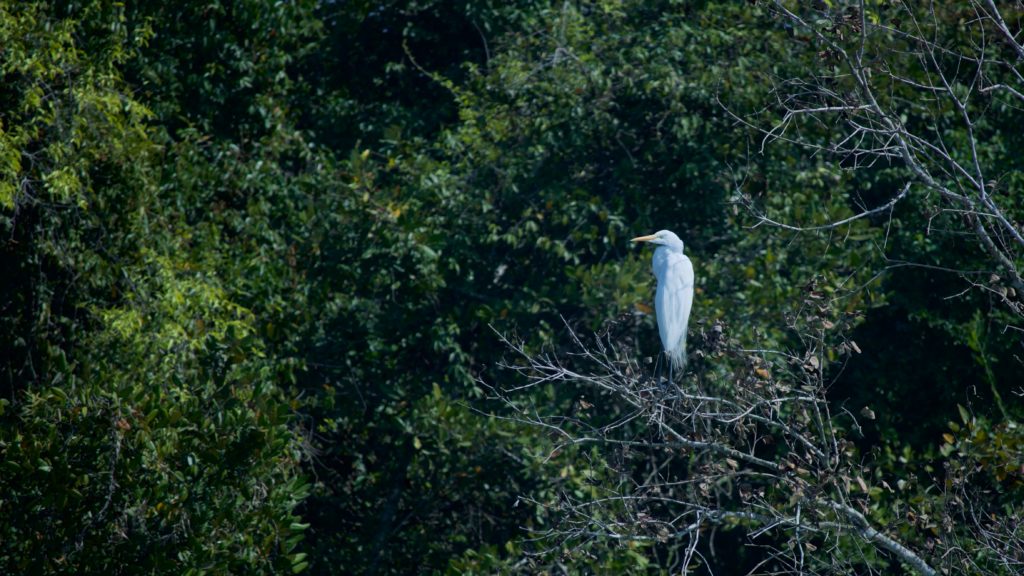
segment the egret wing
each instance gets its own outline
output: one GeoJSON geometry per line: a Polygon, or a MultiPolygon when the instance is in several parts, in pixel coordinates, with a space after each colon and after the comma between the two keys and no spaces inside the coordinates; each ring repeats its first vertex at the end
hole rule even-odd
{"type": "Polygon", "coordinates": [[[659,331],[664,349],[675,365],[682,366],[685,362],[686,337],[688,321],[692,305],[694,282],[694,274],[692,265],[688,257],[679,253],[670,253],[661,264],[665,267],[658,276],[658,286],[655,302],[659,331]]]}

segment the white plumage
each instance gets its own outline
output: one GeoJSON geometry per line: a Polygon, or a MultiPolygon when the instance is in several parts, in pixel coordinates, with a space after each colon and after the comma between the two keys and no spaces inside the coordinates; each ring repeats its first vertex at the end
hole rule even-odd
{"type": "Polygon", "coordinates": [[[672,368],[682,369],[686,362],[686,342],[688,321],[692,305],[694,285],[694,273],[692,264],[688,257],[683,254],[683,242],[672,231],[662,230],[652,235],[634,238],[635,242],[649,242],[658,245],[653,256],[652,265],[658,284],[655,299],[655,308],[659,331],[664,350],[672,368]]]}

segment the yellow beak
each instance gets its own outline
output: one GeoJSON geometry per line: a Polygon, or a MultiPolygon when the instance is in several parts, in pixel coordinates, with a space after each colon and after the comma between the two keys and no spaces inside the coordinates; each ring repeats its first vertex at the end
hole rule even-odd
{"type": "Polygon", "coordinates": [[[648,235],[646,236],[642,236],[634,238],[629,241],[633,242],[646,242],[654,240],[657,237],[654,235],[648,235]]]}

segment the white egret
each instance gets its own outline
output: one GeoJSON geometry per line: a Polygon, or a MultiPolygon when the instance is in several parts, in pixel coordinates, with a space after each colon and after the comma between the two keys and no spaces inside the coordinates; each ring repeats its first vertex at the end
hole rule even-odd
{"type": "Polygon", "coordinates": [[[687,326],[692,304],[694,287],[694,273],[691,261],[683,253],[684,244],[674,232],[662,230],[651,235],[632,238],[631,242],[647,242],[658,245],[654,253],[652,261],[653,272],[657,280],[657,289],[655,299],[655,307],[658,327],[663,347],[669,363],[669,381],[672,381],[672,368],[684,369],[686,361],[686,346],[687,326]]]}

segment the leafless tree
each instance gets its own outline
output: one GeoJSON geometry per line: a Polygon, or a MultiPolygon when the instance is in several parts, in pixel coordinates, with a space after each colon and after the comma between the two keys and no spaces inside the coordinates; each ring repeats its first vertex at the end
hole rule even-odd
{"type": "MultiPolygon", "coordinates": [[[[968,483],[961,483],[961,494],[959,499],[965,510],[964,515],[970,524],[974,542],[985,551],[985,556],[995,565],[1003,569],[1008,574],[1024,574],[1024,512],[1019,504],[1006,507],[997,514],[983,508],[966,487],[968,483]]],[[[977,550],[973,550],[973,554],[961,549],[959,554],[964,561],[963,565],[968,565],[978,573],[986,573],[985,566],[980,566],[973,560],[977,555],[977,550]]]]}
{"type": "Polygon", "coordinates": [[[774,0],[768,3],[792,35],[792,44],[812,51],[819,66],[798,77],[773,78],[774,101],[761,112],[749,116],[731,111],[737,120],[761,133],[761,148],[779,142],[798,145],[809,153],[827,156],[846,169],[857,170],[882,164],[903,169],[907,181],[878,206],[865,206],[852,216],[813,226],[779,221],[748,203],[760,223],[796,231],[834,229],[864,218],[888,215],[898,203],[915,202],[931,221],[942,216],[959,231],[973,237],[999,273],[970,280],[974,286],[991,291],[1014,313],[1024,316],[1024,306],[1017,296],[1024,293],[1022,216],[1019,172],[1024,166],[1024,159],[1011,157],[989,138],[1024,121],[1024,6],[1020,0],[998,3],[994,1],[867,3],[863,1],[793,2],[774,0]]]}
{"type": "MultiPolygon", "coordinates": [[[[517,421],[548,431],[556,444],[548,459],[596,448],[601,456],[590,463],[596,479],[589,495],[562,494],[557,502],[532,502],[548,508],[558,523],[535,536],[556,551],[590,541],[643,542],[673,550],[672,563],[684,574],[707,561],[704,541],[721,529],[741,530],[762,560],[751,573],[796,574],[870,572],[882,556],[928,576],[937,573],[928,554],[910,548],[885,527],[871,522],[866,501],[868,482],[845,435],[859,426],[853,414],[833,415],[824,396],[824,345],[821,337],[807,336],[802,353],[742,349],[726,337],[723,325],[717,324],[701,332],[701,356],[713,357],[715,367],[685,376],[679,385],[657,380],[633,355],[610,337],[597,337],[588,345],[569,328],[574,350],[561,356],[549,351],[531,355],[517,340],[504,340],[515,356],[503,366],[518,373],[519,386],[492,389],[517,421]],[[526,391],[548,386],[579,398],[571,413],[531,402],[526,391]]],[[[844,351],[851,355],[857,344],[849,341],[844,351]]]]}

